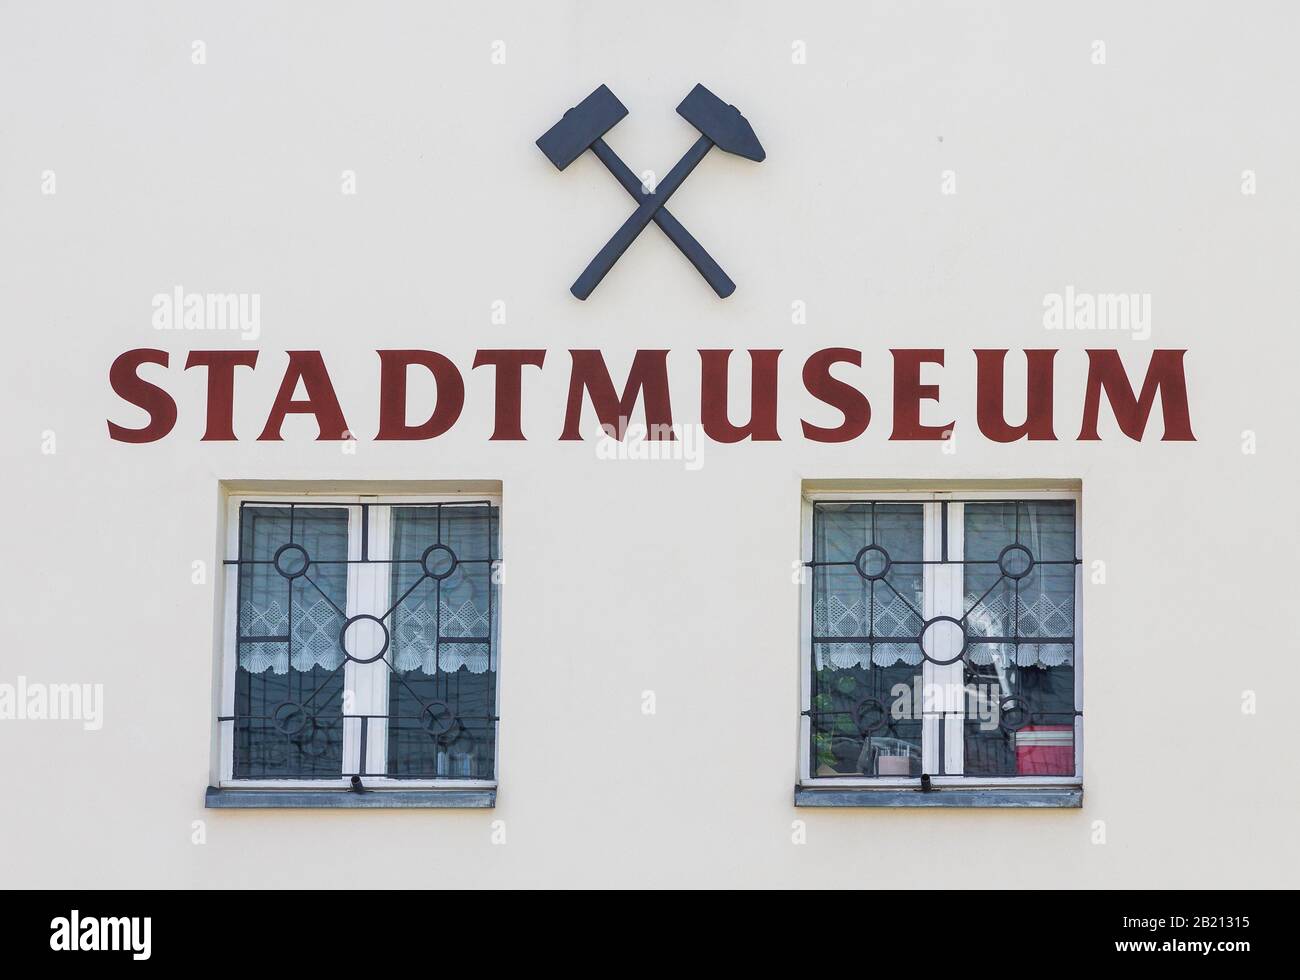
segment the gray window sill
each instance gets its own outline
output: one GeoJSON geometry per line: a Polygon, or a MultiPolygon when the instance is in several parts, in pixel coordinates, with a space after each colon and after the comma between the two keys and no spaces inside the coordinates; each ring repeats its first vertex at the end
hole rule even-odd
{"type": "Polygon", "coordinates": [[[942,807],[965,808],[1078,808],[1082,806],[1082,787],[988,788],[935,788],[930,790],[857,787],[812,788],[797,785],[793,801],[797,807],[942,807]]]}
{"type": "Polygon", "coordinates": [[[205,808],[299,809],[307,808],[494,808],[496,797],[496,788],[480,788],[459,790],[443,789],[374,789],[358,792],[345,789],[312,790],[308,789],[258,789],[222,788],[208,786],[205,797],[205,808]]]}

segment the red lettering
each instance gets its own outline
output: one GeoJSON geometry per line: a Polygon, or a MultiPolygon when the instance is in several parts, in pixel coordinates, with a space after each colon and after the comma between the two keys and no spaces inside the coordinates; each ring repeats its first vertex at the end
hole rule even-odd
{"type": "Polygon", "coordinates": [[[239,366],[255,367],[258,355],[256,350],[215,350],[210,351],[192,351],[187,358],[185,370],[195,367],[207,367],[207,410],[206,429],[201,441],[235,441],[236,436],[233,430],[234,369],[239,366]]]}
{"type": "Polygon", "coordinates": [[[542,368],[546,350],[499,350],[478,350],[472,367],[495,366],[495,425],[491,440],[521,441],[525,439],[522,430],[522,370],[525,365],[542,368]]]}
{"type": "Polygon", "coordinates": [[[944,364],[944,351],[940,349],[893,349],[892,353],[894,360],[893,428],[890,440],[944,440],[954,430],[955,422],[937,426],[923,425],[920,420],[922,400],[938,401],[939,385],[926,385],[920,383],[920,370],[923,363],[944,364]]]}
{"type": "Polygon", "coordinates": [[[831,376],[830,367],[837,363],[846,363],[861,367],[861,351],[845,348],[829,348],[814,353],[806,360],[802,374],[803,382],[807,391],[819,400],[839,410],[844,417],[843,424],[833,428],[820,427],[801,420],[803,434],[808,440],[830,443],[850,441],[863,433],[869,425],[872,412],[867,397],[854,387],[831,376]]]}
{"type": "Polygon", "coordinates": [[[281,428],[287,414],[313,414],[318,426],[318,441],[348,439],[348,428],[321,355],[319,351],[288,351],[289,363],[264,429],[257,441],[282,441],[281,428]],[[308,398],[296,401],[293,397],[300,379],[308,398]]]}
{"type": "Polygon", "coordinates": [[[1191,428],[1183,360],[1186,350],[1157,349],[1153,351],[1140,395],[1135,397],[1118,352],[1112,349],[1088,349],[1089,368],[1080,441],[1099,441],[1098,424],[1101,395],[1105,392],[1121,431],[1135,441],[1141,441],[1157,392],[1160,392],[1164,427],[1162,441],[1196,441],[1191,428]]]}
{"type": "Polygon", "coordinates": [[[463,408],[465,392],[463,378],[453,362],[441,354],[425,350],[382,350],[377,352],[381,360],[380,389],[380,422],[375,441],[407,441],[431,439],[443,434],[457,421],[463,408]],[[435,407],[429,419],[416,427],[406,423],[408,369],[413,364],[428,369],[435,379],[437,391],[435,407]]]}
{"type": "Polygon", "coordinates": [[[177,405],[165,390],[138,377],[138,368],[146,362],[168,367],[170,357],[165,351],[154,349],[134,349],[123,353],[112,363],[109,374],[110,384],[115,393],[127,402],[144,410],[150,415],[149,422],[141,428],[133,429],[118,425],[111,421],[107,422],[110,438],[116,441],[137,444],[159,440],[172,431],[177,419],[177,405]]]}
{"type": "Polygon", "coordinates": [[[712,439],[721,443],[736,443],[748,437],[755,441],[776,441],[780,438],[777,429],[777,390],[779,350],[750,350],[751,370],[750,417],[744,426],[731,425],[728,416],[728,362],[732,350],[699,350],[702,364],[701,383],[701,420],[704,431],[712,439]]]}
{"type": "Polygon", "coordinates": [[[640,395],[644,393],[646,421],[649,439],[675,439],[671,430],[672,418],[667,370],[667,350],[638,350],[635,355],[623,393],[616,392],[601,352],[597,350],[571,350],[573,365],[570,381],[565,422],[560,440],[582,440],[580,429],[584,390],[588,392],[597,415],[606,431],[621,433],[640,395]]]}
{"type": "Polygon", "coordinates": [[[1013,442],[1027,436],[1029,440],[1056,440],[1053,425],[1053,361],[1057,351],[1053,349],[1025,350],[1027,363],[1026,418],[1022,425],[1012,426],[1005,421],[1005,386],[1004,381],[1006,349],[976,349],[975,353],[977,362],[977,423],[980,431],[990,440],[1001,443],[1013,442]]]}

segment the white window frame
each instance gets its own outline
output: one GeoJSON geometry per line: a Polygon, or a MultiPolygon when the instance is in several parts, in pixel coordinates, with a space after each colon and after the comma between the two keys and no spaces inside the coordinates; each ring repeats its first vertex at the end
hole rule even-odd
{"type": "MultiPolygon", "coordinates": [[[[798,761],[799,784],[804,787],[832,788],[839,787],[894,789],[920,787],[921,777],[816,776],[811,773],[811,735],[813,576],[807,564],[813,560],[813,504],[819,502],[884,501],[950,505],[948,527],[949,555],[953,553],[954,533],[961,544],[965,523],[959,510],[955,520],[951,508],[961,506],[959,501],[995,501],[1072,500],[1075,505],[1075,559],[1082,559],[1082,493],[1078,490],[1016,490],[878,491],[861,489],[853,490],[803,491],[801,515],[801,560],[806,573],[800,577],[800,711],[798,761]]],[[[1074,775],[998,777],[994,776],[930,775],[932,787],[996,788],[1026,788],[1046,786],[1082,786],[1083,764],[1083,720],[1084,648],[1082,606],[1082,563],[1075,565],[1074,644],[1074,775]]],[[[937,614],[961,615],[965,609],[950,613],[953,594],[958,604],[965,601],[960,566],[924,565],[924,615],[928,618],[937,614]],[[937,609],[934,602],[940,588],[948,589],[947,609],[937,609]]],[[[928,561],[940,558],[940,507],[924,508],[924,558],[928,561]]],[[[946,770],[960,766],[964,751],[963,718],[944,718],[958,737],[944,738],[946,770]]],[[[926,717],[922,729],[922,773],[937,771],[937,738],[929,733],[936,730],[940,719],[926,717]]],[[[963,661],[942,668],[926,660],[922,664],[923,686],[940,683],[956,674],[959,691],[963,661]]]]}
{"type": "MultiPolygon", "coordinates": [[[[272,506],[294,504],[296,508],[349,509],[348,559],[355,562],[361,558],[361,504],[377,505],[369,509],[368,549],[371,557],[387,558],[391,553],[391,505],[484,502],[497,507],[497,541],[504,541],[504,514],[499,493],[390,494],[336,494],[312,490],[308,492],[252,492],[227,495],[225,517],[225,549],[219,561],[223,589],[218,713],[214,719],[219,771],[217,785],[222,788],[259,789],[350,789],[352,777],[280,779],[237,779],[233,777],[234,723],[218,720],[234,716],[236,690],[238,614],[237,564],[227,560],[239,557],[240,508],[243,503],[262,502],[272,506]]],[[[494,731],[493,779],[422,779],[394,778],[381,775],[387,764],[387,722],[372,719],[367,738],[367,775],[362,778],[367,788],[420,789],[481,789],[498,787],[500,776],[500,730],[494,731]]],[[[344,692],[353,692],[355,713],[388,714],[389,667],[381,662],[363,665],[349,660],[344,667],[344,692]]],[[[348,617],[362,611],[361,597],[368,594],[367,608],[387,608],[390,565],[377,563],[372,566],[349,564],[346,613],[348,617]]],[[[495,713],[500,716],[502,635],[500,610],[505,576],[498,573],[505,561],[499,553],[492,574],[497,575],[497,596],[493,605],[495,713]]],[[[360,721],[344,719],[342,769],[352,772],[360,758],[360,721]]]]}

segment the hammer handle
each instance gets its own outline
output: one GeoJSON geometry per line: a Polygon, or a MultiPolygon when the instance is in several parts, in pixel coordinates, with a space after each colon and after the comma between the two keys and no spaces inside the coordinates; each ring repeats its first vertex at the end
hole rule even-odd
{"type": "MultiPolygon", "coordinates": [[[[652,219],[671,241],[687,258],[720,298],[726,298],[735,291],[735,284],[720,266],[685,228],[665,207],[660,207],[652,219]]],[[[603,139],[598,139],[592,146],[593,152],[632,197],[640,203],[649,196],[642,189],[642,182],[613,151],[603,139]]]]}
{"type": "Polygon", "coordinates": [[[648,196],[593,259],[571,287],[571,293],[580,300],[586,299],[659,210],[714,145],[708,137],[701,136],[658,185],[655,194],[648,196]]]}

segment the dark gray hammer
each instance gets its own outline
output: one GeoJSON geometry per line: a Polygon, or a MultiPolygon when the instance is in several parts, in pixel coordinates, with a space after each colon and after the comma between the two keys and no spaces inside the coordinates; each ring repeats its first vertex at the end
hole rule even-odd
{"type": "Polygon", "coordinates": [[[759,162],[765,159],[765,152],[745,117],[733,106],[727,104],[698,83],[677,108],[678,113],[703,134],[659,184],[653,194],[644,197],[640,205],[590,263],[570,289],[577,299],[585,300],[636,238],[714,145],[728,152],[759,162]]]}
{"type": "MultiPolygon", "coordinates": [[[[603,83],[578,105],[566,112],[560,121],[535,142],[558,170],[563,170],[589,148],[638,203],[654,198],[643,192],[642,183],[602,138],[605,134],[629,112],[603,83]]],[[[729,296],[736,288],[734,283],[698,242],[665,208],[658,208],[652,219],[688,259],[721,298],[729,296]]]]}

